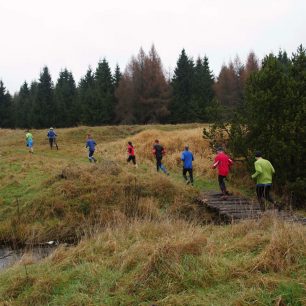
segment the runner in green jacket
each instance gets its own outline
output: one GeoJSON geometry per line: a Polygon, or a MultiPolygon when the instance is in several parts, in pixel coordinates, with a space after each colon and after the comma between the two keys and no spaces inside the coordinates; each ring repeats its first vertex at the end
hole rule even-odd
{"type": "Polygon", "coordinates": [[[267,160],[262,158],[262,156],[261,152],[257,151],[255,155],[256,160],[254,164],[255,168],[255,172],[252,176],[253,179],[256,179],[256,192],[259,203],[262,210],[265,210],[265,200],[275,204],[275,203],[271,196],[270,195],[270,191],[272,184],[272,177],[275,172],[275,171],[271,163],[267,160]]]}

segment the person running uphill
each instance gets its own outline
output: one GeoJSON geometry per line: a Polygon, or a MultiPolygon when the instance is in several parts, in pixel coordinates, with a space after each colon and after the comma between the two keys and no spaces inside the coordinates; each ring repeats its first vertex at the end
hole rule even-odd
{"type": "Polygon", "coordinates": [[[127,162],[130,163],[128,162],[132,161],[136,168],[137,166],[136,161],[135,150],[133,144],[132,146],[132,142],[129,141],[128,143],[128,147],[127,149],[128,153],[128,157],[127,162]]]}
{"type": "Polygon", "coordinates": [[[33,143],[33,137],[32,132],[31,134],[29,130],[27,130],[26,133],[26,145],[29,149],[29,152],[33,154],[34,153],[33,148],[34,141],[33,143]]]}
{"type": "Polygon", "coordinates": [[[251,177],[257,181],[256,184],[256,192],[259,204],[260,204],[261,210],[265,211],[265,200],[275,204],[275,202],[274,201],[270,195],[270,191],[272,184],[272,177],[275,172],[274,168],[271,163],[267,160],[262,158],[262,153],[258,151],[255,154],[255,158],[256,160],[254,164],[255,168],[255,172],[251,177]]]}
{"type": "Polygon", "coordinates": [[[220,146],[217,150],[217,154],[214,160],[214,164],[213,164],[212,168],[218,168],[218,180],[221,191],[223,195],[224,196],[229,195],[229,193],[226,188],[225,181],[226,178],[229,172],[230,168],[233,163],[233,162],[229,156],[224,153],[223,149],[220,146]]]}
{"type": "Polygon", "coordinates": [[[47,137],[48,137],[51,150],[53,149],[53,144],[55,145],[57,150],[58,150],[58,146],[56,140],[57,135],[52,127],[51,126],[48,132],[47,137]]]}
{"type": "Polygon", "coordinates": [[[181,159],[183,162],[183,176],[186,181],[186,184],[192,183],[190,184],[193,185],[193,167],[192,163],[194,160],[194,158],[192,152],[189,151],[189,147],[190,146],[186,145],[184,150],[181,155],[181,159]],[[189,180],[187,177],[187,173],[189,173],[189,180]]]}
{"type": "Polygon", "coordinates": [[[153,153],[156,159],[156,166],[158,173],[160,169],[166,174],[169,175],[169,174],[163,164],[161,163],[162,159],[166,152],[164,148],[159,142],[160,141],[156,139],[153,148],[153,153]]]}
{"type": "Polygon", "coordinates": [[[88,158],[90,162],[94,161],[96,164],[97,160],[92,156],[94,155],[96,143],[92,138],[90,134],[87,135],[86,149],[87,147],[89,151],[88,158]]]}

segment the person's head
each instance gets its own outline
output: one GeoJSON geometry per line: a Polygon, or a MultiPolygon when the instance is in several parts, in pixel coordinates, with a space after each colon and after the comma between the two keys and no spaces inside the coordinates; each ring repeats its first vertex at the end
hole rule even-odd
{"type": "Polygon", "coordinates": [[[31,131],[28,129],[24,132],[29,133],[31,131]]]}
{"type": "Polygon", "coordinates": [[[184,147],[187,152],[189,150],[189,146],[188,145],[184,145],[186,146],[184,147]]]}
{"type": "Polygon", "coordinates": [[[158,144],[159,142],[158,138],[157,140],[156,138],[155,143],[158,144]]]}
{"type": "Polygon", "coordinates": [[[91,134],[87,134],[87,139],[91,139],[92,138],[91,134]]]}
{"type": "Polygon", "coordinates": [[[262,158],[262,152],[260,151],[256,151],[255,154],[255,158],[257,159],[262,158]]]}
{"type": "Polygon", "coordinates": [[[130,141],[128,141],[128,145],[132,146],[132,142],[130,141]]]}
{"type": "Polygon", "coordinates": [[[53,130],[53,127],[50,127],[50,130],[53,130]]]}
{"type": "Polygon", "coordinates": [[[217,153],[220,153],[224,151],[222,147],[218,147],[217,149],[217,153]]]}

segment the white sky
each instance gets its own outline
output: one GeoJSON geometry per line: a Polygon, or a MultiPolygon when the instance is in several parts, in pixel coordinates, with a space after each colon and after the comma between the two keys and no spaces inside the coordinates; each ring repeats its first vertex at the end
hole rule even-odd
{"type": "Polygon", "coordinates": [[[11,93],[17,91],[25,80],[29,82],[38,78],[43,65],[49,66],[54,83],[56,81],[59,71],[65,67],[72,71],[77,82],[86,72],[89,65],[95,69],[99,60],[106,56],[113,70],[117,62],[123,71],[131,56],[137,54],[141,46],[147,51],[153,42],[166,70],[173,70],[181,50],[185,48],[188,55],[194,57],[207,55],[212,69],[217,76],[223,63],[227,62],[238,54],[243,61],[251,49],[260,58],[271,51],[277,53],[280,48],[285,49],[290,54],[295,51],[299,44],[306,45],[306,0],[140,0],[27,0],[0,0],[0,27],[1,31],[0,58],[0,78],[11,93]]]}

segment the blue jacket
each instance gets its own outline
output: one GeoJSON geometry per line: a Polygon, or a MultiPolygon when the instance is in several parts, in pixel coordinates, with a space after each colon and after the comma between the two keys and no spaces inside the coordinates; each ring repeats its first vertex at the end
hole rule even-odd
{"type": "Polygon", "coordinates": [[[95,151],[96,142],[92,139],[88,139],[86,143],[86,148],[89,148],[89,151],[95,151]]]}
{"type": "Polygon", "coordinates": [[[192,161],[194,161],[194,159],[193,155],[190,151],[184,150],[186,151],[183,151],[181,155],[181,159],[183,162],[183,168],[186,169],[192,169],[192,161]]]}
{"type": "Polygon", "coordinates": [[[52,138],[52,139],[56,137],[57,136],[55,132],[53,130],[49,130],[47,136],[48,138],[52,138]]]}

